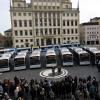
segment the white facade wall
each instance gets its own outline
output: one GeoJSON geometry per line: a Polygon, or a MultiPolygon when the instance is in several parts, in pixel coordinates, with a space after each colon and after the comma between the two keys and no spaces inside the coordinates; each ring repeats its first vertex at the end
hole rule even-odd
{"type": "Polygon", "coordinates": [[[86,45],[99,45],[100,43],[100,25],[85,25],[81,26],[81,31],[80,29],[81,33],[80,31],[81,35],[81,43],[84,42],[85,42],[86,45]]]}
{"type": "Polygon", "coordinates": [[[13,46],[16,47],[29,47],[33,45],[34,46],[40,46],[49,45],[66,43],[73,42],[78,42],[79,44],[79,9],[77,8],[72,8],[72,4],[70,0],[48,0],[31,0],[31,3],[27,4],[25,0],[13,0],[10,10],[11,16],[11,21],[13,37],[13,46]],[[31,26],[29,25],[29,21],[31,22],[31,26]],[[75,20],[76,22],[78,24],[75,24],[75,20]],[[25,24],[25,23],[27,23],[26,27],[25,24]],[[69,20],[69,24],[68,26],[68,22],[69,20]],[[17,26],[15,25],[13,24],[17,24],[17,26]],[[64,31],[65,29],[65,33],[63,33],[64,31]],[[68,30],[70,31],[68,34],[68,30]],[[65,25],[62,24],[66,23],[65,24],[65,25]],[[72,20],[73,22],[71,22],[72,20]],[[73,23],[73,25],[71,24],[73,23]],[[73,33],[72,31],[73,29],[73,33]]]}

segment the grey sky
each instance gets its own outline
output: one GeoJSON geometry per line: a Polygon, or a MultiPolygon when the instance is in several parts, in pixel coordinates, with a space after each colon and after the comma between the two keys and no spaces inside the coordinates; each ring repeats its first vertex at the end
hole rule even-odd
{"type": "MultiPolygon", "coordinates": [[[[81,0],[79,1],[80,11],[80,23],[84,22],[89,21],[90,18],[96,17],[100,17],[100,11],[99,13],[100,7],[100,0],[81,0]]],[[[9,11],[10,5],[9,4],[10,0],[0,0],[0,32],[4,33],[2,32],[10,28],[11,27],[10,22],[10,15],[9,11]]],[[[73,4],[73,8],[74,6],[76,9],[77,5],[78,0],[71,0],[73,4]]],[[[26,0],[28,1],[30,0],[26,0]]]]}

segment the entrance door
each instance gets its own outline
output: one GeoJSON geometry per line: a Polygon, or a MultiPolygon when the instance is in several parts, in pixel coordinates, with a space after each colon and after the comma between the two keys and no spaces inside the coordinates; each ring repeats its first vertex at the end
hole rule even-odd
{"type": "Polygon", "coordinates": [[[52,45],[52,39],[46,39],[46,45],[52,45]]]}

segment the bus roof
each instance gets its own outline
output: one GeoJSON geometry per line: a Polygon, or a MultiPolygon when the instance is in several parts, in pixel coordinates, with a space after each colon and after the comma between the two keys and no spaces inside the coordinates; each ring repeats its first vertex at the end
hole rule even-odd
{"type": "Polygon", "coordinates": [[[79,54],[82,54],[87,53],[87,54],[89,53],[83,50],[79,50],[81,51],[75,51],[79,54]]]}
{"type": "Polygon", "coordinates": [[[70,49],[64,48],[62,48],[60,49],[62,54],[73,54],[68,50],[70,49]]]}
{"type": "Polygon", "coordinates": [[[55,55],[55,53],[54,49],[48,49],[46,55],[46,56],[51,55],[55,55]]]}
{"type": "Polygon", "coordinates": [[[41,50],[39,48],[38,50],[34,50],[30,56],[30,57],[35,56],[40,56],[41,50]]]}
{"type": "Polygon", "coordinates": [[[15,58],[25,58],[27,53],[28,53],[28,50],[24,50],[26,51],[21,51],[17,54],[15,58]]]}
{"type": "Polygon", "coordinates": [[[4,53],[6,54],[2,54],[0,58],[0,60],[7,59],[9,59],[11,57],[11,53],[4,53]]]}
{"type": "Polygon", "coordinates": [[[96,54],[96,53],[100,53],[100,50],[95,50],[97,51],[91,51],[96,54]]]}

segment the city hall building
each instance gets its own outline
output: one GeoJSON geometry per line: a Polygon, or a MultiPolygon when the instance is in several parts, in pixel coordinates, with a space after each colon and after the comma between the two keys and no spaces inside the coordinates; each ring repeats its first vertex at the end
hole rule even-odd
{"type": "Polygon", "coordinates": [[[72,8],[72,2],[69,0],[31,0],[30,3],[27,3],[26,0],[13,0],[11,1],[10,10],[11,17],[12,33],[13,43],[13,47],[23,47],[38,46],[42,46],[58,44],[69,43],[79,43],[79,7],[75,8],[72,8]]]}

